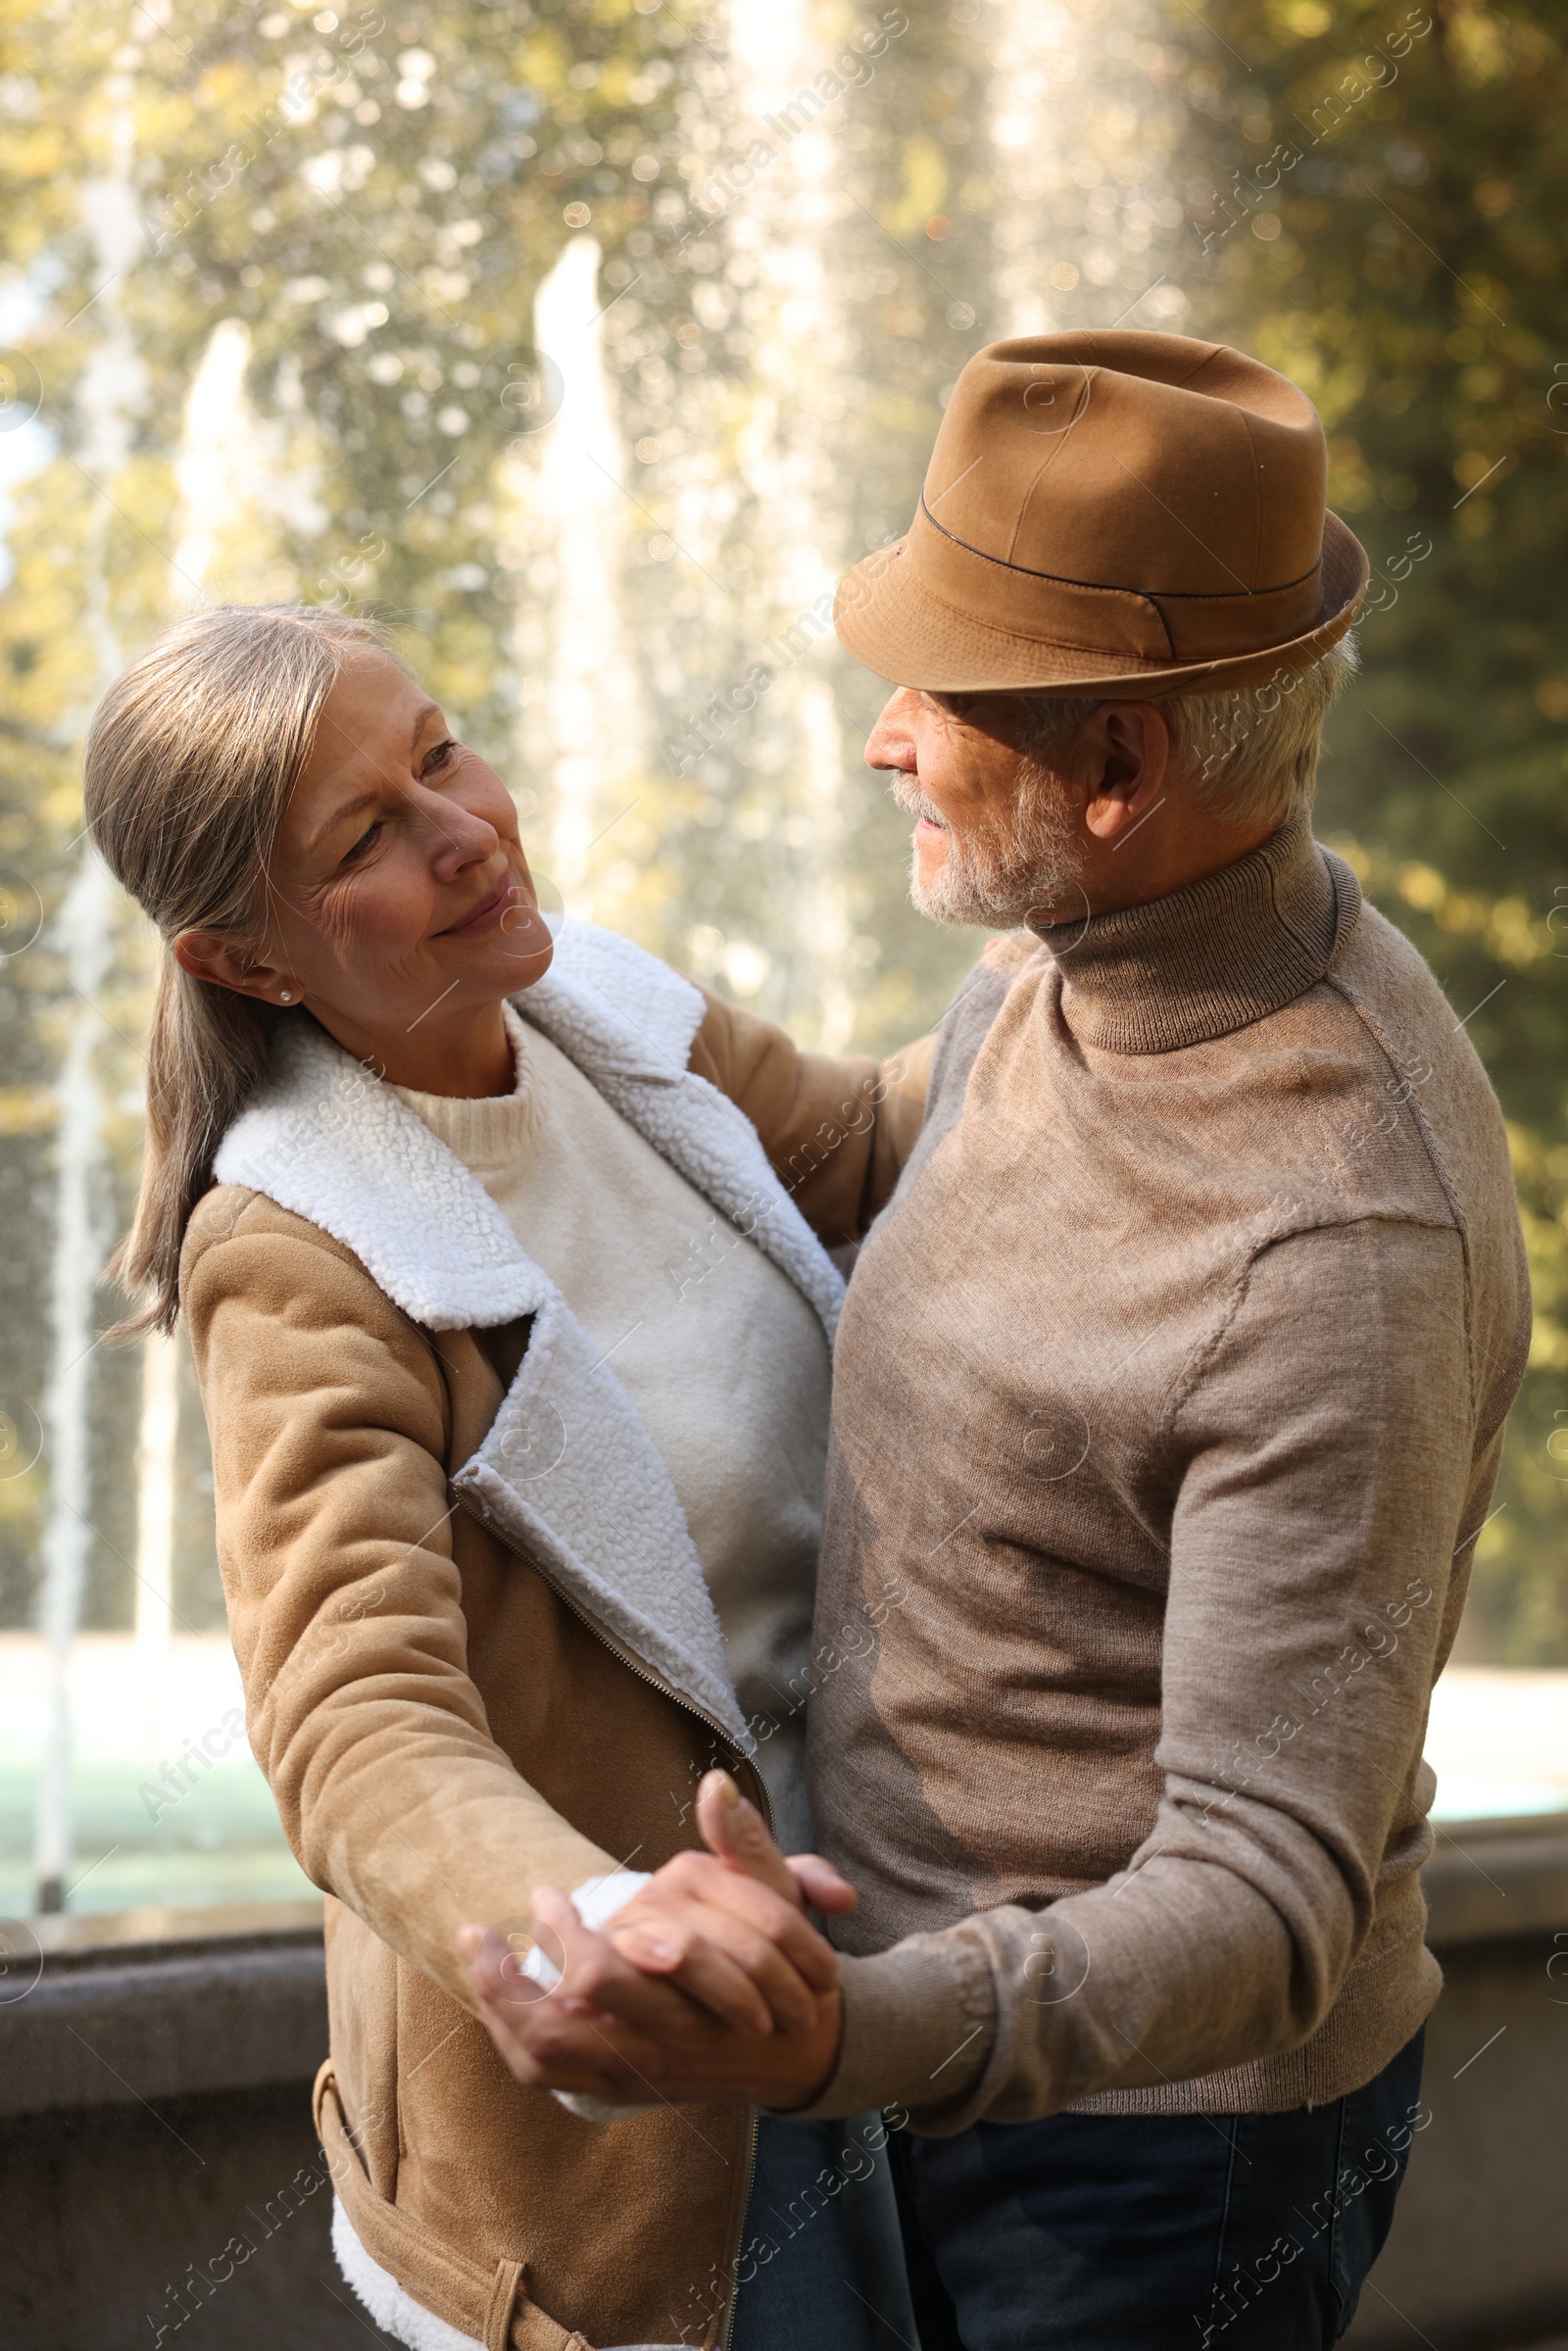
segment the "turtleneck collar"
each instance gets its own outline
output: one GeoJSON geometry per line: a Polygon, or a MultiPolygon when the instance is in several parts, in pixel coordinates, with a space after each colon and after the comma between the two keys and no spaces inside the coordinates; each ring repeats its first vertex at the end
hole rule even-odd
{"type": "Polygon", "coordinates": [[[1080,922],[1031,926],[1060,966],[1062,1013],[1075,1038],[1088,1047],[1132,1054],[1165,1053],[1232,1033],[1293,1003],[1321,979],[1358,917],[1360,890],[1348,866],[1318,847],[1303,811],[1245,857],[1199,882],[1155,901],[1080,922]]]}

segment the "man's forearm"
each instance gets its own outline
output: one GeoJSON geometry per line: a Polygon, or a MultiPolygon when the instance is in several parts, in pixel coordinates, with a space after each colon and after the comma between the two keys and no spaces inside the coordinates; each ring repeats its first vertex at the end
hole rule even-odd
{"type": "Polygon", "coordinates": [[[1115,1908],[1129,1878],[1037,1913],[1010,1906],[980,1913],[944,1932],[908,1937],[880,1955],[841,1960],[846,2020],[838,2069],[809,2113],[831,2118],[888,2105],[903,2106],[919,2131],[946,2136],[983,2118],[1011,2124],[1040,2119],[1098,2089],[1171,2082],[1296,2044],[1314,2022],[1293,1995],[1289,1938],[1271,1906],[1226,1871],[1210,1870],[1196,1906],[1190,1885],[1159,1885],[1156,1862],[1131,1910],[1115,1908]]]}

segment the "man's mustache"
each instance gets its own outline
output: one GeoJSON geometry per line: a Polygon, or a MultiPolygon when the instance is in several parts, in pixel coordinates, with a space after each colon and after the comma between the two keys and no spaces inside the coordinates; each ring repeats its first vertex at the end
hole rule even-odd
{"type": "Polygon", "coordinates": [[[927,820],[941,829],[948,830],[947,820],[906,771],[900,769],[889,770],[889,789],[899,808],[910,815],[927,820]]]}

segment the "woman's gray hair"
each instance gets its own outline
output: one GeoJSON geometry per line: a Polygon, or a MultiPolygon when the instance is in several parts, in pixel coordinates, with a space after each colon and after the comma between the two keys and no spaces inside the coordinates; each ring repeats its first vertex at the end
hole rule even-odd
{"type": "Polygon", "coordinates": [[[94,713],[86,743],[84,797],[88,834],[116,876],[157,926],[163,941],[148,1049],[146,1154],[133,1223],[109,1271],[127,1288],[149,1294],[145,1311],[120,1326],[117,1336],[172,1327],[177,1313],[179,1254],[189,1217],[207,1187],[219,1144],[265,1075],[280,1010],[184,972],[173,956],[172,943],[183,929],[210,929],[260,949],[268,923],[268,879],[277,828],[312,753],[323,704],[347,661],[370,651],[396,659],[377,625],[315,607],[218,607],[183,618],[162,633],[108,689],[94,713]]]}
{"type": "MultiPolygon", "coordinates": [[[[1354,635],[1348,634],[1309,668],[1277,674],[1262,683],[1226,692],[1167,696],[1153,700],[1169,730],[1173,767],[1194,782],[1200,802],[1214,815],[1233,822],[1280,824],[1312,802],[1323,724],[1331,708],[1359,666],[1354,635]]],[[[1023,749],[1041,765],[1052,769],[1078,731],[1111,696],[1092,700],[1029,696],[1031,725],[1023,749]]]]}

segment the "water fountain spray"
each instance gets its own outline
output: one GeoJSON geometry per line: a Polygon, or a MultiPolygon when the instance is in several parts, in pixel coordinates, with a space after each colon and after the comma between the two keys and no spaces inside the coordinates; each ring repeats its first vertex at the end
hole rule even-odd
{"type": "MultiPolygon", "coordinates": [[[[65,1050],[56,1088],[58,1113],[50,1320],[51,1363],[42,1413],[49,1472],[49,1498],[43,1538],[39,1623],[48,1650],[48,1720],[36,1800],[35,1864],[38,1910],[56,1912],[66,1905],[73,1850],[71,1661],[92,1544],[90,1413],[97,1283],[108,1242],[103,1215],[109,1177],[104,1132],[104,1095],[97,1057],[108,1027],[98,1002],[111,972],[117,895],[112,878],[90,845],[85,845],[54,928],[71,995],[65,1050]]],[[[133,134],[130,74],[120,71],[111,82],[111,170],[84,191],[84,208],[95,250],[100,340],[79,381],[80,469],[98,489],[85,551],[87,618],[98,687],[106,686],[122,664],[110,608],[106,556],[110,504],[105,486],[125,465],[145,376],[119,295],[123,273],[142,249],[130,170],[133,134]]]]}

